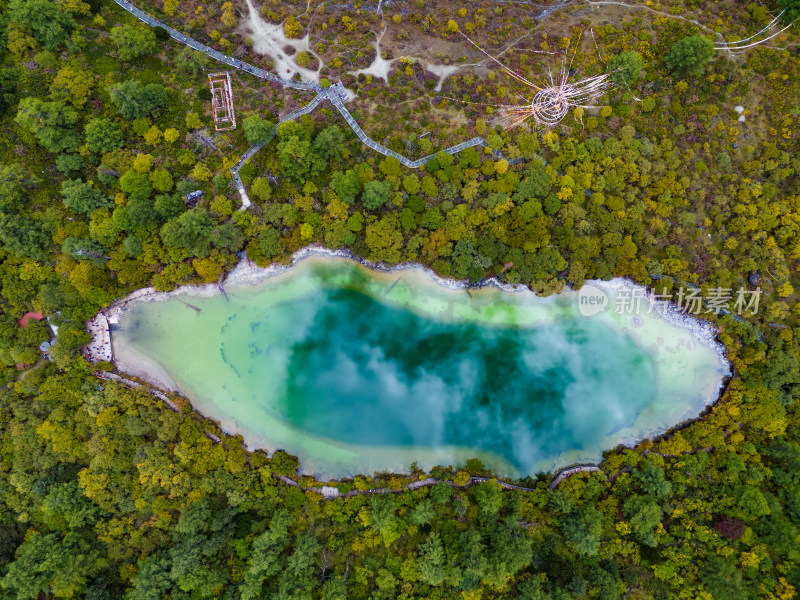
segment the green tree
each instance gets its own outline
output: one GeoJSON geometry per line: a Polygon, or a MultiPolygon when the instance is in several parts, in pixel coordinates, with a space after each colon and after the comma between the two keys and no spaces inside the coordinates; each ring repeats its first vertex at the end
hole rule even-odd
{"type": "Polygon", "coordinates": [[[513,198],[515,202],[520,203],[533,198],[545,198],[551,190],[552,184],[550,177],[543,163],[539,160],[534,160],[524,171],[525,177],[520,183],[513,198]]]}
{"type": "Polygon", "coordinates": [[[259,248],[263,255],[268,258],[273,258],[282,254],[283,250],[280,233],[277,229],[270,227],[260,232],[258,239],[259,248]]]}
{"type": "Polygon", "coordinates": [[[398,536],[398,525],[395,513],[397,509],[397,505],[393,496],[385,494],[373,495],[369,497],[370,512],[369,515],[370,526],[377,531],[388,545],[398,536]]]}
{"type": "Polygon", "coordinates": [[[354,203],[356,198],[362,189],[362,184],[360,179],[356,173],[350,169],[345,172],[336,171],[332,174],[331,181],[331,186],[342,201],[350,205],[354,203]]]}
{"type": "Polygon", "coordinates": [[[435,515],[435,510],[432,501],[427,499],[420,502],[412,509],[410,519],[413,524],[418,525],[423,525],[431,521],[435,515]]]}
{"type": "Polygon", "coordinates": [[[129,197],[128,205],[118,207],[115,211],[123,209],[127,209],[127,217],[129,228],[133,228],[150,225],[159,221],[159,214],[153,203],[148,196],[137,195],[133,195],[129,197]]]}
{"type": "Polygon", "coordinates": [[[165,221],[182,213],[186,207],[181,196],[178,194],[161,194],[156,197],[155,202],[153,206],[158,216],[159,220],[165,221]]]}
{"type": "Polygon", "coordinates": [[[131,234],[132,235],[127,236],[123,242],[123,249],[130,257],[135,258],[139,256],[143,248],[141,240],[135,235],[131,234]]]}
{"type": "Polygon", "coordinates": [[[29,172],[19,164],[13,163],[11,164],[0,165],[0,212],[15,212],[21,209],[24,205],[26,193],[32,188],[34,183],[29,172]]]}
{"type": "Polygon", "coordinates": [[[161,192],[169,192],[174,186],[174,180],[167,169],[158,169],[149,174],[150,182],[155,190],[161,192]]]}
{"type": "Polygon", "coordinates": [[[726,170],[730,170],[732,166],[732,162],[729,154],[723,151],[717,154],[716,159],[719,166],[726,170]]]}
{"type": "Polygon", "coordinates": [[[191,256],[207,256],[211,251],[211,235],[214,223],[207,211],[200,208],[194,208],[167,222],[161,229],[161,237],[165,245],[186,250],[191,256]]]}
{"type": "Polygon", "coordinates": [[[698,35],[682,38],[672,46],[664,62],[670,70],[678,73],[690,75],[697,75],[702,73],[708,63],[714,55],[714,45],[708,38],[698,35]]]}
{"type": "Polygon", "coordinates": [[[71,102],[75,107],[79,109],[83,107],[88,99],[93,85],[93,77],[78,65],[69,64],[62,67],[57,74],[50,86],[51,98],[55,100],[63,100],[71,102]]]}
{"type": "Polygon", "coordinates": [[[91,240],[74,237],[67,237],[62,246],[62,252],[77,260],[87,260],[96,264],[101,264],[105,258],[105,249],[99,244],[91,240]]]}
{"type": "Polygon", "coordinates": [[[766,499],[762,493],[757,488],[750,486],[746,486],[740,491],[738,504],[749,517],[758,517],[765,516],[770,514],[770,509],[766,499]]]}
{"type": "Polygon", "coordinates": [[[418,178],[415,174],[411,174],[403,177],[403,187],[405,191],[409,194],[415,194],[419,192],[420,188],[420,183],[418,178]]]}
{"type": "Polygon", "coordinates": [[[745,600],[750,597],[745,586],[741,573],[734,564],[722,557],[711,553],[700,574],[701,579],[714,600],[745,600]]]}
{"type": "Polygon", "coordinates": [[[247,567],[244,573],[244,580],[239,588],[242,600],[250,600],[262,597],[262,589],[265,582],[282,570],[282,563],[279,555],[290,544],[289,528],[294,519],[289,511],[284,509],[276,512],[272,517],[267,530],[254,538],[247,567]]]}
{"type": "Polygon", "coordinates": [[[211,61],[205,53],[199,52],[188,46],[183,46],[181,50],[175,55],[175,65],[180,73],[190,76],[194,78],[198,72],[209,65],[211,61]]]}
{"type": "Polygon", "coordinates": [[[144,173],[140,173],[132,169],[121,176],[119,182],[120,187],[124,193],[131,197],[137,197],[144,198],[148,197],[152,191],[152,184],[148,175],[144,173]]]}
{"type": "Polygon", "coordinates": [[[800,18],[800,0],[778,0],[777,4],[783,10],[782,20],[785,24],[789,24],[793,23],[800,18]]]}
{"type": "Polygon", "coordinates": [[[237,252],[241,249],[244,239],[241,230],[237,228],[233,222],[228,221],[214,227],[210,233],[209,239],[213,245],[217,248],[233,252],[237,252]]]}
{"type": "Polygon", "coordinates": [[[156,113],[167,104],[169,97],[165,88],[161,84],[151,83],[144,86],[137,80],[129,80],[110,87],[109,95],[122,116],[128,120],[143,118],[156,113]]]}
{"type": "Polygon", "coordinates": [[[310,133],[306,128],[294,121],[287,121],[279,125],[277,129],[278,139],[278,157],[282,168],[285,175],[296,182],[301,183],[309,177],[315,176],[325,165],[324,161],[311,150],[310,133]]]}
{"type": "Polygon", "coordinates": [[[427,540],[421,545],[417,560],[418,564],[419,576],[420,581],[431,586],[438,586],[446,579],[446,555],[439,534],[434,532],[430,534],[427,540]]]}
{"type": "Polygon", "coordinates": [[[424,194],[430,198],[434,198],[438,196],[439,191],[435,179],[429,175],[427,175],[422,178],[421,184],[420,191],[424,194]]]}
{"type": "Polygon", "coordinates": [[[41,261],[46,259],[51,242],[51,238],[45,225],[38,219],[33,219],[20,214],[7,214],[0,212],[0,240],[5,250],[15,255],[29,257],[41,261]]]}
{"type": "Polygon", "coordinates": [[[0,526],[0,561],[7,564],[12,558],[16,549],[23,540],[23,537],[18,527],[13,523],[6,523],[0,526]]]}
{"type": "Polygon", "coordinates": [[[170,576],[171,566],[171,561],[160,553],[155,553],[146,557],[139,563],[137,572],[132,581],[132,589],[125,595],[125,600],[159,600],[166,597],[173,584],[170,576]]]}
{"type": "Polygon", "coordinates": [[[450,501],[453,491],[451,487],[444,482],[439,482],[432,487],[430,493],[433,500],[438,504],[444,504],[450,501]]]}
{"type": "Polygon", "coordinates": [[[59,101],[49,102],[44,102],[34,97],[28,97],[20,101],[16,121],[20,126],[28,129],[47,150],[54,153],[77,149],[80,142],[80,136],[77,126],[79,117],[75,109],[59,101]]]}
{"type": "Polygon", "coordinates": [[[648,460],[641,467],[635,470],[635,477],[639,482],[644,492],[656,498],[665,498],[672,492],[672,485],[666,480],[663,469],[648,460]]]}
{"type": "Polygon", "coordinates": [[[327,127],[317,135],[313,143],[312,148],[313,152],[327,161],[333,161],[338,159],[343,155],[344,145],[344,136],[342,131],[338,125],[332,125],[327,127]]]}
{"type": "Polygon", "coordinates": [[[10,565],[6,574],[0,582],[0,586],[7,592],[9,598],[24,600],[38,597],[39,593],[47,592],[57,597],[70,597],[84,590],[96,564],[100,549],[98,545],[92,546],[73,532],[69,532],[62,540],[60,535],[54,533],[43,535],[36,533],[26,540],[18,550],[14,561],[10,565]]]}
{"type": "Polygon", "coordinates": [[[252,115],[244,118],[243,125],[245,136],[249,143],[254,145],[261,144],[265,144],[270,141],[275,133],[275,125],[271,122],[258,115],[252,115]]]}
{"type": "Polygon", "coordinates": [[[530,565],[533,555],[531,540],[515,522],[511,521],[506,522],[494,527],[490,533],[490,541],[491,551],[489,557],[489,570],[486,578],[496,590],[505,588],[510,578],[530,565]]]}
{"type": "Polygon", "coordinates": [[[461,570],[461,580],[458,586],[463,590],[477,589],[481,581],[485,578],[488,567],[488,561],[485,555],[485,546],[483,542],[481,533],[475,529],[471,529],[461,533],[458,539],[460,553],[457,562],[461,570]]]}
{"type": "Polygon", "coordinates": [[[56,158],[56,166],[60,172],[61,172],[67,177],[73,176],[84,168],[85,164],[83,159],[80,154],[71,154],[59,154],[56,158]]]}
{"type": "Polygon", "coordinates": [[[8,108],[12,106],[15,102],[19,81],[19,73],[15,65],[0,68],[0,117],[4,116],[8,108]]]}
{"type": "Polygon", "coordinates": [[[552,597],[546,590],[542,589],[542,583],[535,577],[530,577],[517,584],[516,592],[518,600],[551,600],[552,597]]]}
{"type": "Polygon", "coordinates": [[[560,253],[555,248],[547,247],[537,254],[533,262],[532,271],[534,278],[538,280],[544,280],[555,275],[565,269],[567,265],[566,261],[560,253]]]}
{"type": "Polygon", "coordinates": [[[623,512],[630,522],[634,537],[641,543],[648,546],[655,547],[657,543],[655,532],[661,521],[662,515],[662,510],[650,496],[632,496],[626,500],[623,506],[623,512]]]}
{"type": "Polygon", "coordinates": [[[476,499],[480,507],[481,514],[485,520],[492,520],[496,518],[503,505],[503,494],[502,489],[498,483],[494,481],[479,484],[475,493],[476,499]]]}
{"type": "Polygon", "coordinates": [[[124,24],[113,27],[110,34],[111,39],[117,48],[120,58],[125,61],[130,61],[137,58],[142,55],[155,51],[156,47],[156,38],[151,28],[137,24],[133,25],[124,24]]]}
{"type": "Polygon", "coordinates": [[[562,520],[562,530],[566,538],[574,543],[579,554],[586,556],[593,556],[597,554],[602,530],[602,514],[593,506],[586,504],[567,513],[562,520]]]}
{"type": "Polygon", "coordinates": [[[62,183],[61,190],[61,194],[65,205],[74,212],[82,214],[87,214],[92,212],[97,209],[110,207],[113,203],[108,197],[100,191],[94,189],[89,183],[76,179],[74,180],[67,180],[62,183]]]}
{"type": "Polygon", "coordinates": [[[365,184],[364,188],[364,192],[362,196],[362,201],[365,207],[370,210],[378,210],[388,201],[391,195],[391,185],[386,181],[370,181],[365,184]]]}
{"type": "Polygon", "coordinates": [[[624,85],[631,86],[638,80],[643,67],[643,58],[639,52],[632,50],[627,50],[612,57],[608,62],[607,70],[610,74],[611,79],[618,85],[624,85]]]}
{"type": "Polygon", "coordinates": [[[257,177],[253,182],[251,189],[252,194],[259,199],[265,202],[270,199],[272,193],[270,183],[268,179],[263,177],[257,177]]]}
{"type": "Polygon", "coordinates": [[[111,120],[106,117],[98,117],[90,120],[86,125],[84,130],[87,146],[94,152],[105,154],[123,146],[124,142],[123,133],[111,120]]]}
{"type": "Polygon", "coordinates": [[[69,12],[50,0],[11,0],[8,5],[8,21],[30,28],[35,38],[48,50],[55,50],[67,37],[76,24],[69,12]]]}
{"type": "Polygon", "coordinates": [[[320,600],[347,600],[347,589],[345,584],[340,578],[330,578],[325,581],[321,587],[321,592],[320,600]]]}
{"type": "Polygon", "coordinates": [[[294,135],[280,140],[278,146],[278,151],[279,159],[285,175],[296,182],[301,182],[310,174],[312,163],[312,159],[309,141],[294,135]]]}

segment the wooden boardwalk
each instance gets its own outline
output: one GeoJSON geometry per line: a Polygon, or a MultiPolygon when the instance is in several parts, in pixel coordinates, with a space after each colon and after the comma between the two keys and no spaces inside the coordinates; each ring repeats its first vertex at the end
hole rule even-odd
{"type": "Polygon", "coordinates": [[[571,467],[563,470],[557,475],[549,485],[549,489],[555,489],[563,480],[572,475],[581,473],[602,471],[597,465],[581,465],[579,466],[571,467]]]}
{"type": "MultiPolygon", "coordinates": [[[[165,394],[159,390],[111,372],[99,371],[95,372],[95,376],[101,379],[114,381],[130,389],[146,388],[150,394],[163,402],[174,412],[180,412],[180,409],[173,403],[169,399],[166,394],[165,394]]],[[[219,437],[215,441],[220,442],[219,437]]]]}
{"type": "MultiPolygon", "coordinates": [[[[152,17],[126,0],[114,0],[115,3],[148,25],[165,29],[173,39],[233,68],[278,84],[284,87],[304,91],[315,92],[316,96],[305,106],[283,117],[279,123],[295,119],[314,110],[324,100],[328,100],[337,110],[364,145],[381,154],[395,158],[406,167],[414,169],[422,167],[438,153],[431,154],[414,161],[392,150],[370,138],[358,124],[344,104],[346,97],[345,89],[340,81],[325,89],[315,82],[299,82],[282,78],[253,65],[221,53],[193,39],[152,17]]],[[[251,146],[230,171],[242,201],[241,210],[245,210],[252,204],[238,172],[246,162],[266,144],[251,146]]],[[[475,137],[466,141],[444,149],[443,152],[453,155],[471,147],[488,145],[483,137],[475,137]]],[[[504,158],[500,152],[491,150],[498,158],[504,158]]],[[[509,161],[509,163],[516,163],[518,159],[509,161]]]]}

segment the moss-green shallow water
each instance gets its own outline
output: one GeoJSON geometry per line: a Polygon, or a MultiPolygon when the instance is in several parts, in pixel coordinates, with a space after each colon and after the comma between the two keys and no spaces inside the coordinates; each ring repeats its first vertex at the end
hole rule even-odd
{"type": "MultiPolygon", "coordinates": [[[[112,336],[120,367],[161,381],[186,394],[202,412],[219,420],[227,430],[240,432],[251,447],[282,448],[300,457],[303,470],[322,476],[340,476],[379,470],[401,470],[415,460],[422,466],[460,463],[475,455],[503,474],[529,474],[579,460],[597,459],[604,448],[650,435],[695,415],[713,399],[726,369],[713,349],[694,340],[690,331],[670,324],[652,311],[637,320],[610,311],[590,317],[580,316],[574,292],[541,299],[528,292],[506,292],[492,287],[470,292],[443,288],[420,269],[386,272],[371,270],[345,259],[319,256],[305,259],[291,269],[255,285],[228,286],[225,296],[158,295],[159,302],[138,301],[126,307],[112,336]]],[[[613,304],[617,290],[612,286],[603,288],[613,304]]]]}

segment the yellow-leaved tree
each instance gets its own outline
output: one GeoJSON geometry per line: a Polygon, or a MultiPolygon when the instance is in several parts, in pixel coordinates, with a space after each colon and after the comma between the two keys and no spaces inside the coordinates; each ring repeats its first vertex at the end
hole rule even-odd
{"type": "Polygon", "coordinates": [[[301,26],[298,20],[291,14],[284,23],[284,33],[287,38],[299,38],[302,30],[301,26]]]}

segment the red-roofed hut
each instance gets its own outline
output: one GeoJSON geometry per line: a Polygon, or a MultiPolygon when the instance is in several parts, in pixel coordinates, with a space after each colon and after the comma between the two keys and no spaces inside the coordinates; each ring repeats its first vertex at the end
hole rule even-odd
{"type": "Polygon", "coordinates": [[[22,318],[18,320],[18,324],[23,328],[27,326],[29,319],[34,319],[38,321],[44,319],[44,315],[38,312],[27,312],[22,318]]]}

